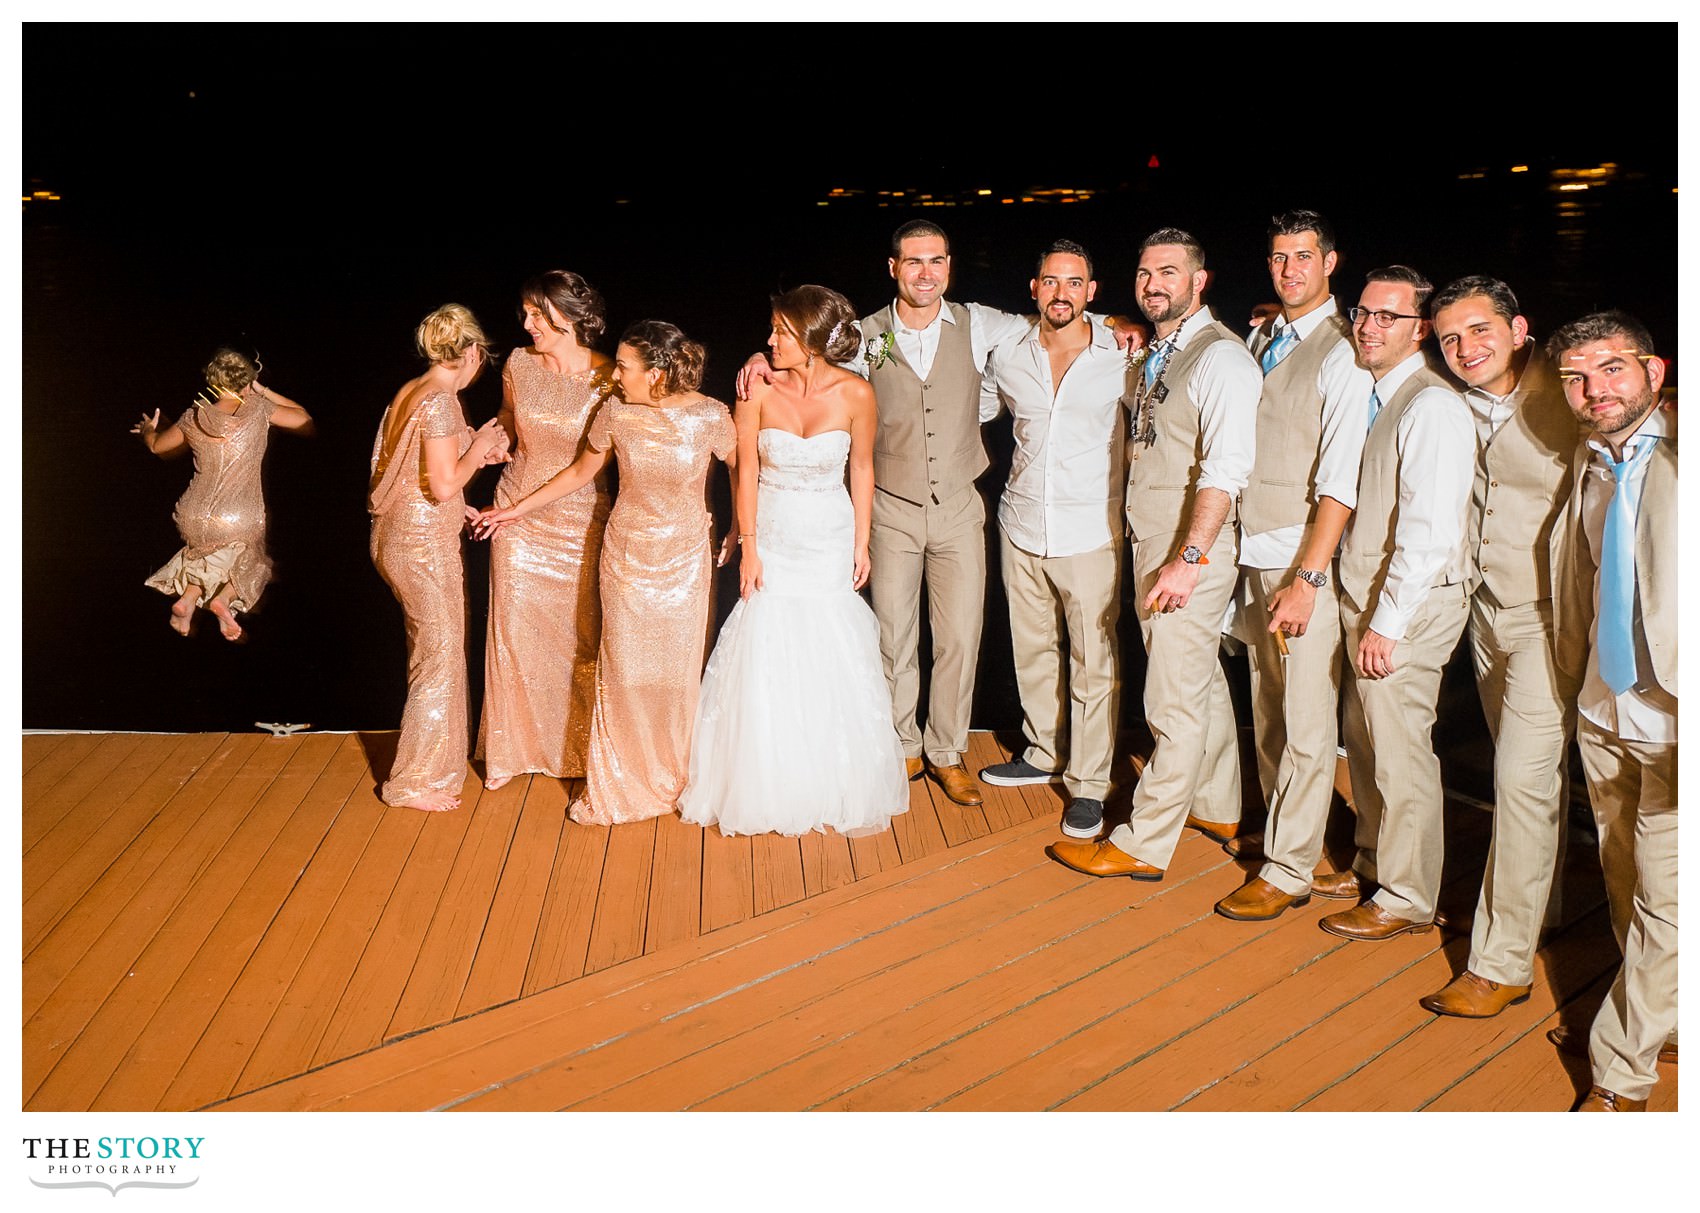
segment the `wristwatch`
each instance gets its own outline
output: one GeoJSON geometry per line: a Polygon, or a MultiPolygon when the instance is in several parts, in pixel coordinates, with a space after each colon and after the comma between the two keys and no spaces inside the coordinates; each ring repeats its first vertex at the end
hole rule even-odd
{"type": "Polygon", "coordinates": [[[1180,553],[1180,560],[1190,565],[1207,565],[1209,561],[1202,549],[1195,545],[1188,544],[1180,553]]]}
{"type": "Polygon", "coordinates": [[[1328,583],[1328,576],[1325,572],[1308,570],[1302,568],[1295,570],[1295,576],[1319,590],[1325,587],[1328,583]]]}

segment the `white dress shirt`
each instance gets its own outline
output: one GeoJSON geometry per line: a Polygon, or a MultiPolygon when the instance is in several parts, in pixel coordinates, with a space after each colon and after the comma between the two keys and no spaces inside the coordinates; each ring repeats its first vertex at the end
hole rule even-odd
{"type": "MultiPolygon", "coordinates": [[[[1322,433],[1315,487],[1315,497],[1329,496],[1348,508],[1355,507],[1363,444],[1368,428],[1368,399],[1374,384],[1372,374],[1357,364],[1353,344],[1349,338],[1336,344],[1325,357],[1315,384],[1322,401],[1322,433]]],[[[1248,536],[1242,529],[1240,565],[1257,569],[1285,569],[1298,558],[1309,524],[1300,523],[1248,536]]],[[[1301,343],[1339,309],[1332,294],[1323,304],[1292,323],[1301,343]]],[[[1262,340],[1260,331],[1254,331],[1246,343],[1255,360],[1260,360],[1263,350],[1287,325],[1278,317],[1269,342],[1262,340]]]]}
{"type": "Polygon", "coordinates": [[[1091,340],[1067,369],[1060,383],[1053,383],[1050,357],[1040,338],[1040,326],[1030,320],[1027,332],[1007,338],[992,350],[990,382],[1012,418],[1015,446],[1009,478],[999,506],[998,522],[1015,547],[1035,556],[1061,557],[1099,550],[1119,539],[1125,438],[1121,420],[1127,372],[1126,358],[1099,317],[1086,313],[1091,340]]]}
{"type": "MultiPolygon", "coordinates": [[[[1469,408],[1455,391],[1432,386],[1421,391],[1398,419],[1395,441],[1399,456],[1398,514],[1394,534],[1394,552],[1368,627],[1391,640],[1401,639],[1433,586],[1449,574],[1462,581],[1467,522],[1477,454],[1477,438],[1469,408]]],[[[1426,365],[1420,350],[1408,357],[1373,386],[1385,406],[1410,376],[1426,365]]]]}
{"type": "MultiPolygon", "coordinates": [[[[1188,381],[1188,394],[1199,412],[1202,452],[1197,489],[1214,488],[1236,498],[1247,483],[1254,462],[1256,414],[1262,387],[1261,367],[1244,346],[1235,341],[1216,341],[1200,356],[1188,381]]],[[[1175,346],[1171,359],[1214,320],[1208,308],[1202,308],[1186,320],[1172,336],[1175,346]]]]}
{"type": "MultiPolygon", "coordinates": [[[[923,381],[929,377],[942,335],[941,323],[956,324],[956,319],[948,306],[941,305],[930,324],[918,329],[906,326],[900,317],[897,300],[892,304],[894,341],[909,365],[923,381]]],[[[970,321],[970,345],[975,367],[985,377],[990,350],[1005,339],[1025,332],[1031,322],[1029,317],[1015,315],[981,304],[967,303],[970,321]]],[[[982,383],[977,417],[983,423],[996,417],[998,409],[997,393],[982,383]]],[[[850,361],[840,365],[865,379],[868,375],[864,341],[850,361]]]]}
{"type": "MultiPolygon", "coordinates": [[[[1578,701],[1578,712],[1601,728],[1625,740],[1674,744],[1677,740],[1677,700],[1656,682],[1641,620],[1639,594],[1635,601],[1634,632],[1638,683],[1621,694],[1614,694],[1600,676],[1598,646],[1599,578],[1596,574],[1593,592],[1595,611],[1590,627],[1588,660],[1578,701]]],[[[1590,438],[1587,444],[1594,452],[1584,473],[1582,486],[1581,525],[1597,567],[1603,564],[1603,532],[1608,509],[1615,492],[1616,479],[1607,462],[1609,447],[1600,439],[1590,438]]],[[[1644,445],[1664,437],[1667,432],[1664,415],[1656,408],[1624,446],[1624,458],[1635,456],[1644,445]]],[[[1634,533],[1644,490],[1646,460],[1631,469],[1629,480],[1630,534],[1634,533]]]]}

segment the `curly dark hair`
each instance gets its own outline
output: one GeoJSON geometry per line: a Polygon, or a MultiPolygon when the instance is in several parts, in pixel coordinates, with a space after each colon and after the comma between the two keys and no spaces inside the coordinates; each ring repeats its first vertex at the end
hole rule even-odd
{"type": "Polygon", "coordinates": [[[620,343],[629,346],[638,356],[646,370],[662,370],[663,378],[658,398],[700,388],[707,356],[704,345],[689,339],[676,325],[661,320],[642,320],[631,325],[621,334],[620,343]]]}
{"type": "Polygon", "coordinates": [[[521,287],[522,317],[524,305],[532,305],[548,320],[550,304],[572,326],[577,342],[587,348],[592,347],[606,330],[606,304],[600,293],[579,274],[566,270],[551,270],[530,279],[521,287]]]}
{"type": "Polygon", "coordinates": [[[860,342],[860,332],[853,307],[843,295],[824,286],[805,284],[771,297],[772,310],[792,332],[806,352],[835,364],[845,363],[854,357],[860,342]]]}

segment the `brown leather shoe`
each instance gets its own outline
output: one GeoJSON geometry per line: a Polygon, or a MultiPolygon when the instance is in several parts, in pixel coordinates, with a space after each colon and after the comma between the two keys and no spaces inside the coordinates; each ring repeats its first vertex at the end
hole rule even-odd
{"type": "Polygon", "coordinates": [[[1223,850],[1233,858],[1251,861],[1261,861],[1266,858],[1265,847],[1265,835],[1263,830],[1239,835],[1223,843],[1223,850]]]}
{"type": "Polygon", "coordinates": [[[1237,837],[1240,827],[1240,822],[1211,822],[1188,813],[1185,823],[1185,827],[1197,830],[1217,843],[1225,844],[1237,837]]]}
{"type": "Polygon", "coordinates": [[[1047,854],[1060,863],[1076,871],[1097,877],[1125,876],[1144,881],[1157,881],[1163,878],[1164,872],[1122,851],[1107,841],[1081,841],[1061,840],[1047,846],[1047,854]]]}
{"type": "Polygon", "coordinates": [[[1215,910],[1220,916],[1239,921],[1266,921],[1278,917],[1289,908],[1307,904],[1311,898],[1309,892],[1297,896],[1289,895],[1272,883],[1261,878],[1254,878],[1216,903],[1215,910]]]}
{"type": "MultiPolygon", "coordinates": [[[[1563,1024],[1559,1024],[1546,1033],[1546,1038],[1562,1052],[1570,1056],[1585,1058],[1589,1057],[1589,1032],[1582,1030],[1575,1030],[1563,1024]]],[[[1660,1064],[1678,1064],[1678,1043],[1667,1040],[1659,1050],[1656,1061],[1660,1064]]]]}
{"type": "Polygon", "coordinates": [[[982,805],[983,800],[979,787],[973,777],[961,762],[947,766],[939,766],[929,760],[925,763],[927,771],[943,790],[948,798],[959,805],[971,807],[982,805]]]}
{"type": "Polygon", "coordinates": [[[1579,1112],[1645,1112],[1648,1101],[1644,1099],[1638,1100],[1630,1099],[1595,1084],[1575,1109],[1579,1112]]]}
{"type": "Polygon", "coordinates": [[[1371,900],[1350,910],[1329,914],[1319,921],[1322,930],[1353,941],[1380,942],[1407,933],[1425,933],[1433,928],[1432,922],[1415,922],[1389,914],[1371,900]]]}
{"type": "Polygon", "coordinates": [[[1439,991],[1421,998],[1418,1004],[1436,1014],[1467,1018],[1488,1018],[1497,1015],[1507,1007],[1523,1003],[1528,1000],[1531,987],[1527,985],[1505,985],[1485,979],[1466,969],[1439,991]]]}
{"type": "Polygon", "coordinates": [[[1366,882],[1362,881],[1355,871],[1349,869],[1341,872],[1318,873],[1313,876],[1311,890],[1313,894],[1329,899],[1346,900],[1358,900],[1364,896],[1366,882]]]}
{"type": "Polygon", "coordinates": [[[916,756],[905,758],[906,776],[909,781],[914,781],[922,776],[925,768],[923,758],[916,756]]]}

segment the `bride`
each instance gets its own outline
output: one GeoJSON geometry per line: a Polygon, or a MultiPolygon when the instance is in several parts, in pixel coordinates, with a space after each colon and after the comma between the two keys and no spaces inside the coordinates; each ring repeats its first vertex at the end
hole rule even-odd
{"type": "Polygon", "coordinates": [[[873,612],[857,593],[869,576],[868,542],[873,490],[874,392],[867,382],[833,364],[853,357],[861,336],[846,298],[824,287],[805,284],[774,298],[769,345],[776,374],[737,406],[738,462],[736,490],[741,598],[726,622],[704,673],[693,738],[689,783],[680,801],[682,818],[732,835],[768,832],[796,835],[828,826],[842,833],[877,833],[909,805],[902,746],[893,728],[873,612]]]}

